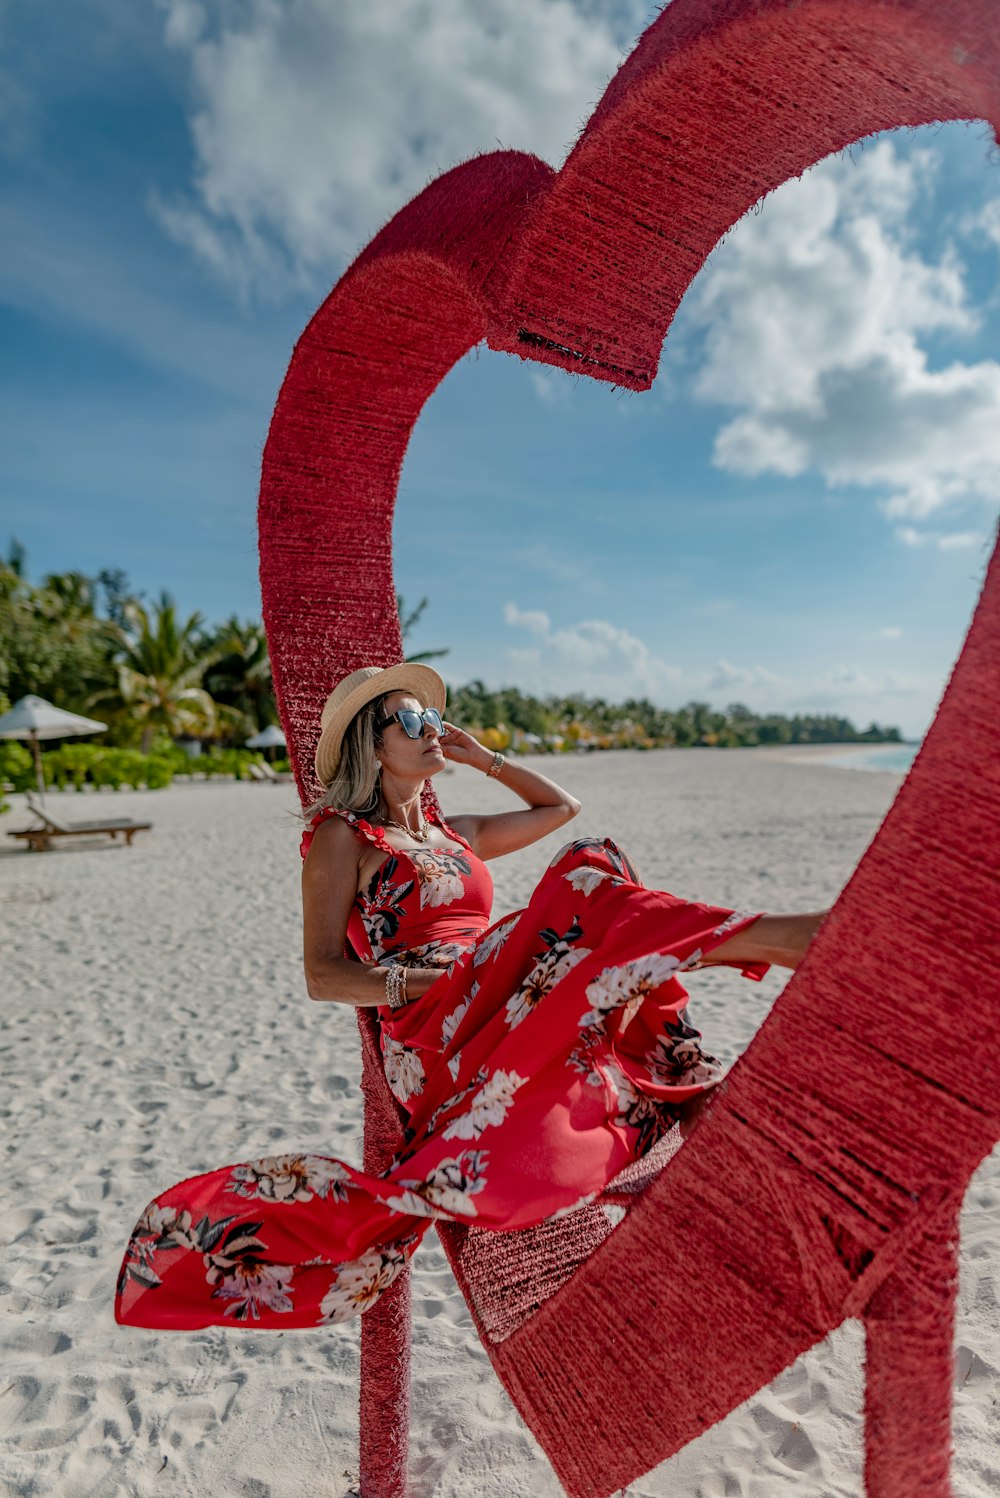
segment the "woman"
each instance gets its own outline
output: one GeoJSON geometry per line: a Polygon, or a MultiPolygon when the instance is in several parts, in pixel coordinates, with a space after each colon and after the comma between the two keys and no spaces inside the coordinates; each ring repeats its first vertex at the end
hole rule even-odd
{"type": "Polygon", "coordinates": [[[486,750],[472,735],[442,719],[446,686],[432,668],[414,663],[355,671],[338,683],[324,709],[315,767],[325,795],[311,810],[303,844],[305,974],[311,999],[378,1008],[386,1077],[409,1118],[390,1169],[374,1177],[327,1156],[287,1154],[224,1168],[174,1186],[148,1206],[127,1245],[115,1311],[122,1323],[183,1330],[233,1322],[280,1328],[338,1322],[367,1309],[400,1272],[434,1218],[496,1229],[521,1228],[563,1215],[591,1201],[624,1166],[643,1153],[722,1078],[686,1017],[679,973],[723,962],[758,980],[772,964],[795,968],[826,912],[780,916],[732,911],[645,889],[626,855],[610,839],[580,839],[561,848],[524,909],[491,924],[492,882],[485,862],[543,838],[576,816],[581,804],[547,777],[486,750]],[[445,818],[421,802],[421,791],[449,759],[482,770],[526,802],[527,810],[445,818]]]}

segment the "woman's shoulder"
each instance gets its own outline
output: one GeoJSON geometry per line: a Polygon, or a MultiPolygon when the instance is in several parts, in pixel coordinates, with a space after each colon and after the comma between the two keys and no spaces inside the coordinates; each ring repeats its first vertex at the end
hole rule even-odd
{"type": "Polygon", "coordinates": [[[320,836],[319,845],[336,852],[339,858],[349,847],[353,847],[360,853],[361,841],[359,834],[371,833],[372,829],[354,813],[331,807],[323,807],[310,820],[302,835],[300,849],[304,859],[315,839],[320,836]]]}

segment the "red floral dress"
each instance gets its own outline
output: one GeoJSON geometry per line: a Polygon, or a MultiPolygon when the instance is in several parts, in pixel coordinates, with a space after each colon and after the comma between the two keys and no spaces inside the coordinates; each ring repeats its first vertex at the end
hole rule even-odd
{"type": "MultiPolygon", "coordinates": [[[[435,1218],[499,1230],[520,1228],[565,1215],[592,1201],[624,1166],[646,1151],[675,1122],[680,1106],[718,1082],[722,1071],[685,1018],[687,995],[677,976],[758,915],[688,901],[643,886],[627,856],[609,839],[582,838],[563,846],[539,881],[526,908],[489,924],[493,884],[486,866],[440,817],[431,817],[450,840],[449,848],[393,849],[380,831],[353,814],[325,812],[346,817],[359,835],[388,854],[352,908],[347,941],[361,959],[443,968],[429,992],[397,1010],[379,1009],[383,1057],[388,1083],[410,1117],[390,1168],[374,1177],[336,1158],[292,1152],[225,1167],[172,1186],[146,1208],[128,1243],[118,1284],[115,1317],[124,1324],[176,1329],[247,1323],[269,1328],[307,1327],[345,1320],[367,1309],[399,1274],[435,1218]]],[[[739,965],[745,976],[760,980],[768,964],[739,965]]]]}

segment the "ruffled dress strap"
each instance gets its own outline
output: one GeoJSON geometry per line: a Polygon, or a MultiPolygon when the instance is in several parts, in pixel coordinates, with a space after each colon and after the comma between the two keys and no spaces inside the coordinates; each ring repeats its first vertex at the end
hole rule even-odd
{"type": "Polygon", "coordinates": [[[426,814],[428,819],[440,828],[445,834],[461,844],[471,852],[471,846],[466,839],[456,832],[445,820],[439,809],[432,807],[426,814]]]}
{"type": "Polygon", "coordinates": [[[388,842],[382,828],[372,826],[369,822],[352,812],[332,807],[324,807],[311,820],[309,826],[303,833],[300,843],[300,852],[303,860],[307,854],[316,830],[325,821],[336,815],[349,823],[356,832],[366,840],[389,855],[395,851],[388,842]]]}

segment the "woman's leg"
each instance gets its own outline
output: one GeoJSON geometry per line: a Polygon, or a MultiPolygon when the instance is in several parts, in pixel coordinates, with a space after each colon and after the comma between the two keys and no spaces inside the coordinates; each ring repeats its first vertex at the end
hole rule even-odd
{"type": "Polygon", "coordinates": [[[719,964],[732,964],[744,962],[763,962],[792,969],[796,969],[829,909],[808,913],[785,915],[764,915],[712,949],[710,954],[692,966],[699,968],[719,964]]]}

